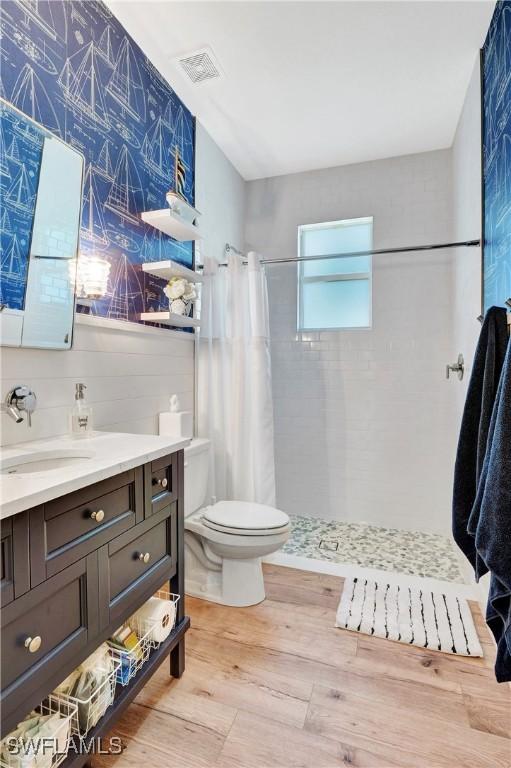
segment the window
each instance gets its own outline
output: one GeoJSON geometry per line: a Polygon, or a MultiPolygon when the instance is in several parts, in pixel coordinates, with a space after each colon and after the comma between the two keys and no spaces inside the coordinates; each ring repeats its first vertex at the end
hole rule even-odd
{"type": "MultiPolygon", "coordinates": [[[[371,256],[359,256],[299,261],[298,272],[298,330],[367,328],[371,326],[371,256]]],[[[348,253],[372,250],[373,217],[360,218],[300,226],[298,230],[298,257],[348,253]]]]}

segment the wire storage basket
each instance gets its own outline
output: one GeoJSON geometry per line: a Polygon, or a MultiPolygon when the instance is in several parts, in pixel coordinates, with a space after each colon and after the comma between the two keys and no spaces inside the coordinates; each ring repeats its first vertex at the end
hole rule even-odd
{"type": "Polygon", "coordinates": [[[57,768],[67,757],[72,728],[72,723],[77,714],[77,709],[76,705],[61,697],[51,694],[19,724],[15,730],[6,736],[0,744],[0,767],[5,768],[57,768]]]}
{"type": "Polygon", "coordinates": [[[111,657],[111,664],[109,668],[99,667],[95,668],[95,677],[101,681],[88,696],[84,697],[60,694],[61,696],[76,707],[76,714],[71,721],[71,735],[86,736],[104,715],[106,711],[114,702],[117,679],[120,663],[117,659],[111,657]]]}
{"type": "Polygon", "coordinates": [[[175,625],[177,616],[177,605],[180,599],[179,595],[170,592],[167,587],[162,587],[155,594],[135,615],[131,619],[132,625],[139,636],[144,636],[148,635],[148,640],[152,648],[158,648],[161,644],[172,631],[175,625]]]}
{"type": "Polygon", "coordinates": [[[124,686],[128,685],[148,659],[151,651],[158,648],[171,632],[175,625],[177,614],[177,606],[180,596],[169,591],[167,587],[162,587],[116,632],[116,636],[132,631],[138,640],[130,649],[122,649],[113,641],[109,641],[111,654],[119,664],[117,675],[117,682],[124,686]]]}
{"type": "MultiPolygon", "coordinates": [[[[140,637],[130,650],[124,650],[110,644],[110,652],[113,658],[117,663],[116,682],[124,686],[128,685],[148,659],[151,651],[151,646],[148,635],[149,631],[146,636],[140,637]]],[[[129,621],[122,626],[126,628],[130,627],[129,621]]]]}

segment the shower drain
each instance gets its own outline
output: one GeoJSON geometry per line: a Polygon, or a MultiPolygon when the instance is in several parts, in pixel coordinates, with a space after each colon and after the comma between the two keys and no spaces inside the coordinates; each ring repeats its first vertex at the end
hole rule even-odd
{"type": "Polygon", "coordinates": [[[319,545],[318,549],[321,549],[331,551],[336,551],[338,550],[339,542],[335,540],[321,539],[319,545]]]}

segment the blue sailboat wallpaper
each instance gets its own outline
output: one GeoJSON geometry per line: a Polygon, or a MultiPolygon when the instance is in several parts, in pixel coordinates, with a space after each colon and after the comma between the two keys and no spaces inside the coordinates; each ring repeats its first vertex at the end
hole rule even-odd
{"type": "Polygon", "coordinates": [[[23,309],[33,220],[35,209],[36,192],[44,138],[44,133],[28,121],[16,119],[17,114],[0,102],[0,241],[1,251],[0,274],[0,303],[14,309],[23,309]]]}
{"type": "Polygon", "coordinates": [[[511,0],[497,3],[482,54],[483,122],[483,165],[484,243],[483,247],[484,269],[484,310],[493,305],[503,306],[506,300],[511,297],[511,0]]]}
{"type": "MultiPolygon", "coordinates": [[[[140,220],[142,211],[165,208],[165,192],[175,187],[174,170],[176,149],[185,167],[184,197],[194,204],[195,119],[169,85],[105,5],[98,0],[3,0],[0,9],[0,96],[84,154],[85,164],[80,253],[99,255],[112,263],[107,297],[93,303],[90,313],[116,319],[135,320],[140,312],[167,307],[161,280],[144,275],[139,267],[142,262],[172,258],[190,267],[193,262],[193,244],[176,242],[140,220]]],[[[0,220],[2,244],[2,303],[22,309],[28,259],[27,237],[12,241],[14,223],[19,233],[20,211],[11,205],[15,184],[33,182],[37,169],[37,156],[3,112],[0,137],[2,142],[0,188],[3,204],[0,220]],[[14,138],[17,157],[7,154],[14,138]]],[[[30,192],[33,205],[36,186],[30,192]]]]}

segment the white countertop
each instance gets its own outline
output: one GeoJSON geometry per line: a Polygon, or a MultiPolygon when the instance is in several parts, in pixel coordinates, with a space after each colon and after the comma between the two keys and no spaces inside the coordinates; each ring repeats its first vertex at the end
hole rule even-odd
{"type": "Polygon", "coordinates": [[[185,447],[189,444],[190,440],[150,435],[118,433],[94,432],[91,437],[79,439],[65,436],[43,440],[34,441],[0,448],[0,459],[22,458],[25,454],[42,451],[74,450],[92,454],[92,456],[72,465],[46,471],[27,474],[0,475],[0,519],[5,519],[20,512],[161,457],[185,447]]]}

